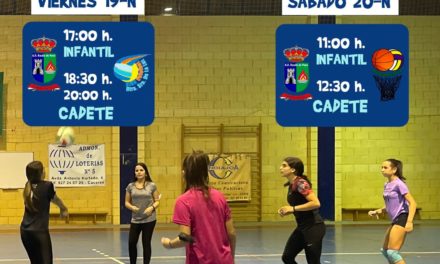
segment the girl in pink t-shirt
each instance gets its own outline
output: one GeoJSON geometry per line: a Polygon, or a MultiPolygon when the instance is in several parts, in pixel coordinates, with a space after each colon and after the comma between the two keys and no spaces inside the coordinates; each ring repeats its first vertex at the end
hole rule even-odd
{"type": "Polygon", "coordinates": [[[186,189],[185,193],[178,197],[175,206],[173,222],[179,225],[180,231],[179,236],[173,239],[166,238],[162,238],[161,242],[165,248],[171,249],[186,246],[186,264],[233,264],[234,262],[236,236],[230,209],[222,193],[208,186],[208,173],[209,157],[201,151],[196,151],[186,157],[183,162],[183,173],[186,184],[186,189]]]}
{"type": "Polygon", "coordinates": [[[403,165],[401,161],[394,159],[387,159],[382,164],[381,172],[388,181],[385,185],[383,195],[385,203],[385,207],[368,212],[370,216],[381,214],[385,210],[386,210],[392,222],[386,233],[384,242],[381,251],[390,264],[405,264],[405,262],[399,251],[403,245],[407,234],[413,230],[413,220],[416,209],[416,203],[408,188],[404,182],[405,178],[403,175],[403,165]]]}

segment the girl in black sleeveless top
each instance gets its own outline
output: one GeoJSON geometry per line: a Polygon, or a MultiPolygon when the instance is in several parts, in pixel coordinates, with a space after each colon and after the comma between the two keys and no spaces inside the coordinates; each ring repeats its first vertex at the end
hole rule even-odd
{"type": "Polygon", "coordinates": [[[67,217],[68,212],[66,207],[60,198],[56,195],[53,183],[49,181],[44,181],[44,169],[41,161],[33,161],[26,166],[26,175],[28,180],[23,191],[23,196],[25,204],[25,211],[20,228],[21,239],[29,257],[31,264],[53,264],[52,246],[49,231],[49,216],[50,202],[56,204],[60,209],[61,216],[67,217]]]}
{"type": "Polygon", "coordinates": [[[282,216],[293,214],[297,222],[297,227],[290,236],[286,244],[282,257],[283,262],[287,264],[296,264],[295,258],[304,248],[306,257],[308,264],[320,264],[320,259],[322,248],[322,241],[325,234],[325,227],[324,222],[320,215],[318,210],[320,203],[317,197],[311,188],[311,184],[307,177],[303,174],[304,170],[304,166],[301,160],[295,157],[287,157],[282,163],[280,169],[282,176],[287,178],[288,182],[284,185],[288,187],[287,201],[290,205],[281,207],[277,212],[282,216]]]}

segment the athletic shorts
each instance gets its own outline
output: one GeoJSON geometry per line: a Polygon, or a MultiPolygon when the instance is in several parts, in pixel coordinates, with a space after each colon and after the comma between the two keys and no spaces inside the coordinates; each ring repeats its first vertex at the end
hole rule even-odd
{"type": "Polygon", "coordinates": [[[403,213],[399,215],[392,223],[392,225],[398,225],[404,227],[406,226],[407,221],[408,217],[408,213],[403,213]]]}

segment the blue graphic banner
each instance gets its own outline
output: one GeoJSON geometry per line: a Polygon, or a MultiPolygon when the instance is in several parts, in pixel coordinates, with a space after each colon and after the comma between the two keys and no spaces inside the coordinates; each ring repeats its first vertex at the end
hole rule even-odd
{"type": "Polygon", "coordinates": [[[32,126],[145,126],[151,124],[154,118],[154,29],[150,23],[92,22],[32,22],[25,25],[23,33],[23,118],[25,123],[32,126]]]}
{"type": "Polygon", "coordinates": [[[407,123],[409,114],[409,63],[408,30],[404,25],[282,25],[276,31],[276,120],[282,126],[318,126],[323,127],[346,126],[402,126],[407,123]]]}

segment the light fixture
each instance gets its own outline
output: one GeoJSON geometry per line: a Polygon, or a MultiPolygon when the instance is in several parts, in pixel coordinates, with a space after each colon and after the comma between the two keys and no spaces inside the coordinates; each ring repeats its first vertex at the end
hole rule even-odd
{"type": "Polygon", "coordinates": [[[171,7],[167,7],[163,9],[165,10],[163,11],[168,12],[170,12],[174,9],[171,7]]]}

